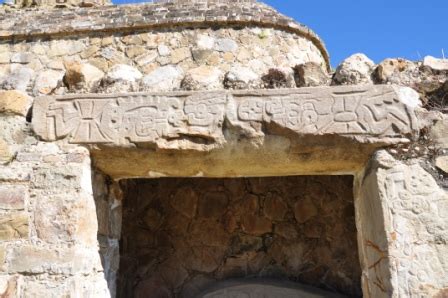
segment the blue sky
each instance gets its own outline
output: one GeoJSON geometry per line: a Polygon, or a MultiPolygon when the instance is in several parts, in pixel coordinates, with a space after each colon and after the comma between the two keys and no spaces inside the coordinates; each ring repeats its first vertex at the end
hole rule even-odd
{"type": "Polygon", "coordinates": [[[444,49],[445,57],[448,57],[448,0],[362,0],[327,0],[321,1],[309,0],[305,1],[293,0],[265,0],[264,2],[274,7],[283,13],[310,27],[325,41],[331,57],[331,61],[334,67],[345,58],[354,53],[360,52],[364,53],[376,62],[380,62],[384,59],[390,57],[401,57],[413,60],[418,60],[427,55],[442,57],[442,49],[444,49]]]}

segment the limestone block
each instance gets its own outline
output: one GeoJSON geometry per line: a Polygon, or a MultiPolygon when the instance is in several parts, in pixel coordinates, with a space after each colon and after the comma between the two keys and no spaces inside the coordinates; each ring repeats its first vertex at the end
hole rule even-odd
{"type": "Polygon", "coordinates": [[[109,70],[109,71],[106,76],[106,81],[111,83],[116,82],[122,81],[126,81],[134,83],[142,78],[142,74],[135,68],[131,66],[123,64],[119,64],[114,66],[109,70]]]}
{"type": "Polygon", "coordinates": [[[404,59],[399,58],[395,59],[386,59],[379,64],[375,71],[376,80],[380,83],[385,83],[389,82],[394,83],[400,83],[400,81],[404,81],[404,79],[407,75],[409,81],[412,72],[417,71],[417,66],[414,62],[404,59]]]}
{"type": "Polygon", "coordinates": [[[183,61],[190,57],[191,57],[191,52],[189,48],[187,47],[183,47],[185,48],[180,48],[176,49],[171,52],[171,64],[178,64],[178,63],[183,61]]]}
{"type": "Polygon", "coordinates": [[[95,92],[101,82],[102,78],[103,80],[104,73],[93,65],[87,63],[71,62],[66,62],[65,64],[66,72],[64,80],[68,86],[72,90],[85,90],[89,92],[95,92]]]}
{"type": "Polygon", "coordinates": [[[437,168],[438,168],[447,174],[448,174],[448,156],[441,156],[436,158],[436,162],[435,164],[437,168]]]}
{"type": "Polygon", "coordinates": [[[110,298],[111,294],[109,293],[103,272],[91,272],[90,274],[82,275],[77,275],[61,278],[60,275],[48,275],[43,278],[37,278],[32,275],[26,276],[20,285],[20,294],[24,297],[85,297],[106,298],[110,298]]]}
{"type": "Polygon", "coordinates": [[[99,270],[102,268],[99,256],[96,249],[89,250],[81,246],[64,249],[59,249],[54,247],[50,248],[45,248],[36,246],[22,245],[12,251],[8,260],[7,265],[8,271],[12,273],[21,272],[32,273],[36,274],[41,273],[70,274],[89,274],[99,270]]]}
{"type": "Polygon", "coordinates": [[[428,67],[434,70],[439,71],[448,71],[448,59],[438,59],[434,57],[430,56],[426,56],[423,61],[423,65],[428,67]]]}
{"type": "Polygon", "coordinates": [[[172,91],[180,89],[181,82],[183,78],[183,72],[181,68],[174,66],[169,65],[169,66],[160,67],[156,69],[144,77],[143,76],[142,85],[144,90],[151,91],[172,91]]]}
{"type": "Polygon", "coordinates": [[[220,52],[236,52],[238,49],[238,45],[234,40],[227,38],[223,38],[221,39],[217,39],[214,45],[214,49],[220,52]]]}
{"type": "Polygon", "coordinates": [[[9,147],[8,143],[1,138],[0,139],[0,165],[9,163],[12,160],[13,156],[13,155],[9,147]]]}
{"type": "Polygon", "coordinates": [[[260,77],[250,69],[245,67],[235,66],[237,67],[232,67],[226,75],[224,83],[226,88],[233,89],[253,89],[260,86],[261,82],[260,77]]]}
{"type": "MultiPolygon", "coordinates": [[[[4,246],[0,246],[0,272],[3,271],[3,267],[5,263],[6,259],[6,250],[4,246]]],[[[0,281],[0,293],[2,293],[2,289],[1,280],[0,281]]]]}
{"type": "Polygon", "coordinates": [[[330,77],[324,68],[320,65],[316,63],[311,62],[299,65],[294,68],[295,80],[298,87],[311,87],[324,86],[330,84],[330,77]]]}
{"type": "Polygon", "coordinates": [[[344,85],[367,84],[371,84],[372,82],[371,76],[375,66],[374,62],[367,57],[363,54],[355,54],[345,60],[339,65],[333,78],[333,83],[336,85],[344,85]]]}
{"type": "Polygon", "coordinates": [[[14,70],[0,83],[0,87],[1,89],[10,90],[14,90],[14,89],[22,91],[26,91],[28,86],[34,78],[35,73],[31,68],[25,67],[19,67],[14,70]]]}
{"type": "Polygon", "coordinates": [[[46,95],[50,94],[55,91],[58,87],[62,86],[63,83],[64,71],[46,70],[47,71],[40,72],[37,76],[34,86],[33,93],[36,95],[46,95]]]}
{"type": "Polygon", "coordinates": [[[0,221],[0,241],[7,241],[19,239],[24,239],[28,238],[29,232],[29,223],[28,214],[23,212],[18,213],[11,213],[1,216],[0,221]]]}
{"type": "Polygon", "coordinates": [[[171,53],[171,49],[165,45],[164,44],[160,44],[159,46],[158,44],[157,51],[158,49],[158,54],[161,56],[169,56],[171,53]]]}
{"type": "Polygon", "coordinates": [[[11,56],[11,62],[14,63],[27,64],[31,62],[33,57],[34,56],[30,53],[18,52],[20,53],[16,53],[11,56]]]}
{"type": "Polygon", "coordinates": [[[0,113],[20,115],[21,116],[26,116],[31,105],[33,101],[33,99],[25,93],[17,90],[9,90],[7,91],[0,91],[0,113]]]}
{"type": "Polygon", "coordinates": [[[95,205],[92,198],[89,196],[78,194],[76,197],[72,195],[55,195],[49,196],[43,195],[39,195],[35,198],[39,203],[36,207],[34,212],[35,226],[38,238],[44,242],[56,244],[61,243],[74,243],[81,244],[87,247],[96,247],[96,236],[98,228],[95,205]]]}
{"type": "Polygon", "coordinates": [[[18,185],[0,185],[0,209],[11,210],[17,210],[24,209],[25,201],[27,198],[28,189],[24,186],[18,185]]]}
{"type": "Polygon", "coordinates": [[[196,44],[199,49],[211,49],[214,47],[215,43],[215,38],[212,37],[204,34],[199,34],[201,35],[198,35],[196,40],[196,44]]]}
{"type": "Polygon", "coordinates": [[[82,52],[85,48],[86,46],[81,42],[83,41],[73,40],[54,40],[51,44],[49,51],[46,54],[50,57],[69,56],[82,52]]]}
{"type": "Polygon", "coordinates": [[[182,87],[187,90],[204,90],[223,89],[223,73],[218,68],[214,67],[205,66],[201,66],[187,71],[186,75],[182,83],[182,87]]]}
{"type": "Polygon", "coordinates": [[[155,94],[105,95],[82,95],[38,98],[35,105],[33,121],[35,133],[45,140],[55,140],[68,137],[71,143],[103,144],[154,143],[161,147],[174,148],[179,145],[175,138],[196,137],[207,139],[210,146],[195,146],[190,148],[204,149],[219,146],[225,141],[222,125],[225,119],[236,129],[250,138],[251,135],[258,137],[265,135],[259,126],[253,123],[278,125],[291,135],[339,135],[351,138],[359,142],[395,143],[405,141],[417,133],[417,120],[414,109],[419,105],[415,98],[405,97],[408,93],[397,87],[383,86],[360,87],[312,88],[305,88],[293,90],[261,90],[233,92],[190,92],[159,95],[155,94]],[[92,111],[82,115],[81,111],[92,111]]]}
{"type": "Polygon", "coordinates": [[[360,251],[363,270],[363,293],[374,297],[386,297],[386,292],[395,297],[426,296],[432,296],[433,292],[443,290],[448,281],[448,263],[440,260],[446,260],[447,249],[445,244],[448,238],[448,211],[448,194],[438,186],[434,178],[421,167],[418,160],[410,161],[406,164],[395,160],[384,151],[379,151],[375,157],[366,176],[362,178],[362,183],[355,188],[359,191],[359,199],[355,200],[357,213],[360,251]],[[412,272],[419,272],[415,276],[412,272]]]}
{"type": "Polygon", "coordinates": [[[437,144],[440,148],[444,149],[448,149],[448,117],[444,117],[446,118],[437,121],[431,128],[430,132],[430,136],[431,140],[437,144]]]}

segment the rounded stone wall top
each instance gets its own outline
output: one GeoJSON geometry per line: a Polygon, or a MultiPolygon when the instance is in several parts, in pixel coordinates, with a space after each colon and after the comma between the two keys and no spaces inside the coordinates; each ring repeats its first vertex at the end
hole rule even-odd
{"type": "Polygon", "coordinates": [[[317,34],[305,26],[288,17],[284,16],[268,5],[252,0],[176,0],[166,1],[162,0],[149,3],[122,5],[114,5],[98,7],[75,7],[60,9],[14,9],[0,8],[0,40],[14,40],[38,38],[52,38],[73,36],[98,32],[134,32],[140,30],[147,30],[180,27],[240,27],[255,26],[269,28],[273,28],[290,32],[310,40],[320,52],[330,70],[329,56],[324,44],[317,34]]]}

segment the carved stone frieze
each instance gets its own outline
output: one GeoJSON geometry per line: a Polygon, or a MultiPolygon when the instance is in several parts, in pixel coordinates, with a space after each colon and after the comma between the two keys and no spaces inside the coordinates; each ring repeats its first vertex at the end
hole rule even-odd
{"type": "Polygon", "coordinates": [[[70,143],[83,144],[103,144],[122,145],[146,143],[155,144],[162,148],[189,143],[218,146],[226,142],[226,130],[232,130],[248,138],[255,137],[262,137],[266,134],[288,134],[288,137],[316,135],[320,136],[333,135],[352,138],[361,143],[394,143],[406,141],[418,131],[414,107],[407,105],[397,87],[385,86],[366,86],[364,87],[331,87],[273,90],[193,92],[115,94],[105,95],[79,95],[43,97],[36,99],[33,118],[34,130],[43,140],[50,141],[67,138],[70,143]]]}

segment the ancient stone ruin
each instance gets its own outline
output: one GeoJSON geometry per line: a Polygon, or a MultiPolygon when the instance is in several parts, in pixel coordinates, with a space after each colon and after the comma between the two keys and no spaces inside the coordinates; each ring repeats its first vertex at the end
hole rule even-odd
{"type": "Polygon", "coordinates": [[[157,1],[153,3],[113,6],[107,1],[18,1],[0,7],[0,297],[351,297],[448,297],[448,61],[431,57],[419,62],[390,58],[377,65],[361,53],[349,57],[334,71],[324,44],[313,31],[264,4],[252,0],[157,1]]]}

